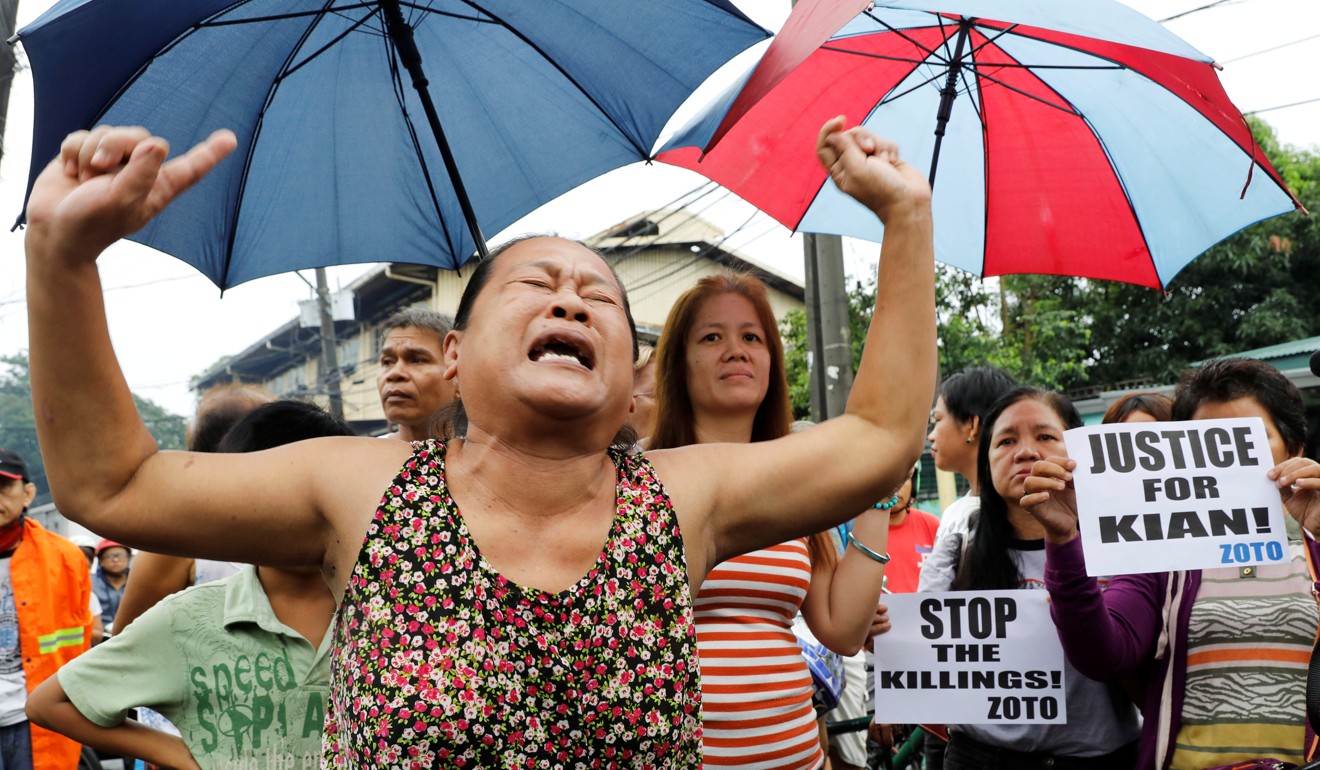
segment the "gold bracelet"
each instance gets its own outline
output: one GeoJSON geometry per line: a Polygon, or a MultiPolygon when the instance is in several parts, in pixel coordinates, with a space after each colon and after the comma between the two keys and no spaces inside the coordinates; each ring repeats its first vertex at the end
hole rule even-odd
{"type": "Polygon", "coordinates": [[[847,538],[848,543],[854,546],[865,555],[875,561],[883,565],[891,561],[891,556],[887,553],[881,554],[871,549],[856,539],[854,533],[850,531],[847,538]]]}

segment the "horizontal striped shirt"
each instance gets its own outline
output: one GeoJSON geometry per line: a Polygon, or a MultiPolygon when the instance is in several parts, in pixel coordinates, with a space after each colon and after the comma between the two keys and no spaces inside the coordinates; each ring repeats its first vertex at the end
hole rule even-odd
{"type": "Polygon", "coordinates": [[[1285,563],[1205,570],[1190,618],[1186,689],[1182,718],[1171,767],[1176,769],[1214,766],[1265,756],[1301,763],[1304,746],[1304,710],[1307,668],[1317,627],[1317,608],[1301,541],[1290,541],[1292,559],[1285,563]]]}
{"type": "Polygon", "coordinates": [[[812,681],[791,626],[810,585],[811,571],[806,539],[799,539],[730,559],[716,566],[705,580],[694,604],[701,666],[705,767],[738,767],[747,770],[812,770],[824,764],[812,699],[812,681]]]}

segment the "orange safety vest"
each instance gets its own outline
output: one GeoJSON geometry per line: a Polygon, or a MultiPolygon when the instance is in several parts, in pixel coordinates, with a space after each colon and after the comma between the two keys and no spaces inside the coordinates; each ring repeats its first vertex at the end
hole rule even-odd
{"type": "MultiPolygon", "coordinates": [[[[28,694],[63,665],[90,647],[92,619],[89,607],[91,587],[87,562],[80,549],[71,542],[46,530],[33,519],[25,517],[22,539],[10,560],[10,574],[18,620],[21,650],[28,694]]],[[[72,770],[77,766],[81,749],[79,743],[34,725],[30,725],[34,770],[72,770]]]]}

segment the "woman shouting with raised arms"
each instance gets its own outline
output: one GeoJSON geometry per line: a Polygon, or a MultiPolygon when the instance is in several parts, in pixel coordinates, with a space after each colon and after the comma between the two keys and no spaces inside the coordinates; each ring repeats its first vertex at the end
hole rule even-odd
{"type": "Polygon", "coordinates": [[[315,440],[259,453],[225,455],[160,452],[139,417],[111,349],[95,261],[105,246],[139,228],[234,149],[234,137],[224,131],[171,162],[163,141],[140,129],[104,128],[72,135],[38,180],[29,203],[27,240],[33,398],[52,490],[62,511],[105,537],[158,552],[280,565],[320,565],[339,603],[324,763],[334,767],[584,765],[595,760],[612,767],[700,767],[700,697],[690,599],[714,564],[730,556],[826,529],[899,486],[919,454],[936,368],[930,191],[921,173],[901,160],[894,145],[837,117],[821,129],[816,152],[838,185],[886,223],[876,309],[846,414],[811,431],[761,443],[689,446],[639,455],[625,451],[619,434],[632,405],[634,330],[625,291],[602,256],[581,244],[549,236],[519,240],[494,253],[474,270],[443,348],[448,376],[462,381],[464,436],[412,445],[348,438],[315,440]]]}

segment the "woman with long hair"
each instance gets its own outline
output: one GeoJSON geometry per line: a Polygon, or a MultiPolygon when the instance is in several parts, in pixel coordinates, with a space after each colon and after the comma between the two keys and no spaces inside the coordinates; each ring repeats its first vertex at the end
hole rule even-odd
{"type": "MultiPolygon", "coordinates": [[[[949,589],[969,591],[1045,588],[1045,545],[1043,528],[1020,504],[1024,482],[1037,460],[1064,453],[1063,432],[1083,425],[1079,415],[1067,398],[1053,391],[1024,387],[1009,391],[985,414],[978,452],[978,474],[982,482],[980,507],[967,547],[949,589]]],[[[1106,770],[1133,766],[1139,729],[1135,709],[1120,687],[1089,679],[1068,666],[1064,675],[1067,725],[952,725],[943,767],[949,770],[1014,770],[1043,767],[1106,770]]]]}
{"type": "MultiPolygon", "coordinates": [[[[721,563],[712,568],[694,603],[702,676],[705,760],[707,767],[728,766],[811,770],[825,763],[812,697],[812,681],[791,627],[799,608],[812,634],[825,646],[844,655],[854,654],[865,643],[880,595],[887,547],[888,512],[872,508],[855,523],[841,560],[828,533],[821,532],[740,555],[720,554],[721,563]]],[[[705,277],[680,297],[671,310],[657,349],[657,419],[648,448],[655,450],[703,444],[744,444],[773,441],[790,434],[791,415],[781,339],[763,284],[750,275],[728,274],[705,277]]]]}

